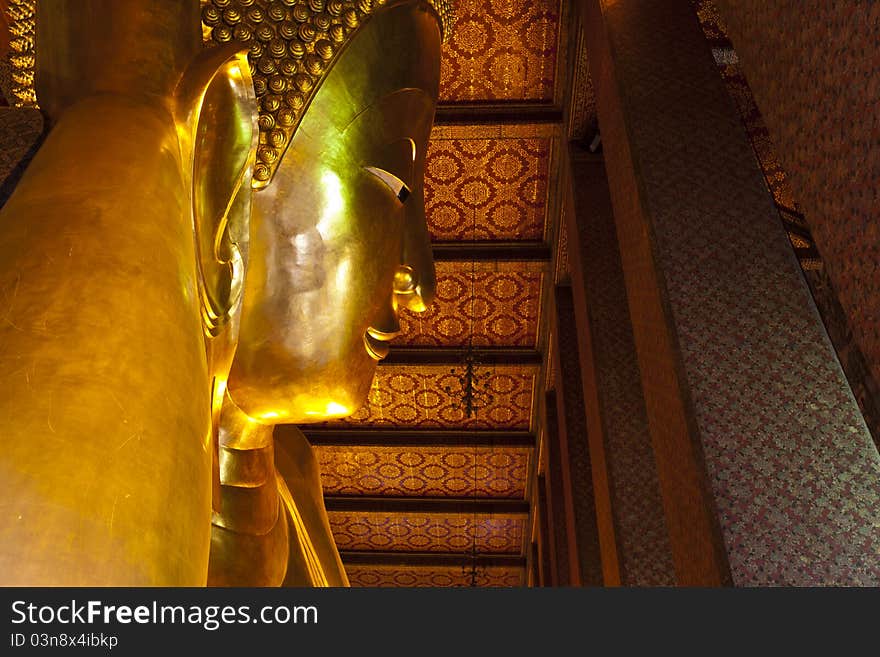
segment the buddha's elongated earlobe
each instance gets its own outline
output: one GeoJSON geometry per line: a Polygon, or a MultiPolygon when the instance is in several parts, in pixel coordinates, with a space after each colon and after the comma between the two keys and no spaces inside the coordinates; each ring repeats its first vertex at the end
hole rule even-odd
{"type": "Polygon", "coordinates": [[[203,52],[188,68],[178,88],[178,113],[186,119],[180,122],[187,132],[181,139],[183,160],[190,168],[194,225],[201,284],[203,319],[208,337],[216,337],[239,303],[244,277],[250,205],[250,184],[257,141],[256,102],[245,54],[234,46],[203,52]]]}
{"type": "Polygon", "coordinates": [[[220,411],[238,335],[238,320],[246,270],[252,173],[258,137],[256,101],[245,52],[233,45],[203,52],[187,69],[178,87],[176,98],[180,127],[181,155],[185,170],[191,176],[193,231],[198,269],[198,286],[208,365],[212,376],[212,428],[214,448],[214,506],[219,504],[219,479],[217,446],[220,411]]]}

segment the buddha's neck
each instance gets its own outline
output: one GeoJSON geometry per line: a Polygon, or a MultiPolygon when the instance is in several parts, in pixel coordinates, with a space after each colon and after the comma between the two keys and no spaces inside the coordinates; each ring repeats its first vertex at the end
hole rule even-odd
{"type": "Polygon", "coordinates": [[[213,523],[240,533],[263,535],[273,527],[278,517],[278,497],[274,459],[273,426],[257,423],[242,412],[227,396],[221,413],[220,452],[221,511],[215,514],[213,523]]]}
{"type": "Polygon", "coordinates": [[[273,445],[272,437],[274,425],[260,423],[244,413],[231,399],[227,391],[223,404],[221,413],[220,440],[221,446],[236,450],[249,450],[266,448],[273,445]]]}

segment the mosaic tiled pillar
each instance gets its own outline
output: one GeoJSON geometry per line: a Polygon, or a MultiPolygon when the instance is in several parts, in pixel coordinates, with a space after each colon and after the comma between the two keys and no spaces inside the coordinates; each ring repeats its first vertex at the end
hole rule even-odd
{"type": "Polygon", "coordinates": [[[769,130],[777,152],[805,214],[828,275],[846,313],[856,341],[867,360],[875,380],[880,380],[880,224],[880,159],[878,117],[880,102],[880,3],[837,0],[715,0],[747,80],[769,130]]]}
{"type": "Polygon", "coordinates": [[[603,585],[603,577],[589,446],[588,441],[578,349],[578,341],[571,287],[557,285],[555,289],[555,311],[552,324],[554,343],[553,366],[556,370],[555,376],[559,445],[567,467],[563,468],[563,480],[570,496],[573,525],[569,529],[569,538],[571,585],[598,586],[603,585]]]}
{"type": "Polygon", "coordinates": [[[544,441],[547,466],[545,477],[549,512],[552,519],[550,523],[553,571],[551,580],[554,586],[566,586],[571,585],[568,531],[573,521],[567,508],[572,505],[566,500],[565,485],[563,474],[564,462],[559,438],[556,395],[555,391],[548,391],[545,396],[543,424],[545,436],[544,441]]]}
{"type": "Polygon", "coordinates": [[[678,584],[880,584],[880,461],[810,297],[735,110],[714,65],[689,0],[582,0],[605,159],[648,417],[678,584]]]}
{"type": "Polygon", "coordinates": [[[633,586],[671,585],[676,582],[642,389],[609,191],[602,158],[572,144],[569,153],[572,206],[566,210],[569,262],[577,325],[584,396],[605,582],[633,586]]]}

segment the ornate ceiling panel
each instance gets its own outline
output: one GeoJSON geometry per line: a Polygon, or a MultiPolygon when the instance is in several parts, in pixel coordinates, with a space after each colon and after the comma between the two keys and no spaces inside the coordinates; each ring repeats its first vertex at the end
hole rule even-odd
{"type": "Polygon", "coordinates": [[[435,138],[428,145],[425,185],[426,211],[430,233],[433,240],[541,240],[545,233],[549,172],[552,139],[548,136],[520,137],[453,137],[435,138]]]}
{"type": "Polygon", "coordinates": [[[437,280],[436,297],[425,313],[415,313],[405,310],[400,313],[401,336],[394,341],[394,345],[425,346],[466,346],[472,336],[473,346],[512,346],[535,347],[537,343],[542,275],[540,271],[518,271],[512,267],[488,267],[483,263],[453,262],[438,262],[436,266],[437,280]]]}
{"type": "Polygon", "coordinates": [[[491,498],[525,498],[531,448],[439,447],[322,446],[316,448],[325,495],[408,496],[428,497],[491,498]]]}
{"type": "Polygon", "coordinates": [[[329,511],[330,526],[339,549],[345,551],[360,551],[456,553],[468,556],[474,544],[479,554],[522,554],[527,519],[527,514],[498,514],[392,513],[377,511],[356,513],[337,511],[329,511]]]}
{"type": "Polygon", "coordinates": [[[459,0],[456,5],[457,22],[451,38],[442,50],[440,102],[553,100],[559,35],[560,0],[459,0]]]}
{"type": "Polygon", "coordinates": [[[518,366],[500,365],[478,366],[476,371],[489,371],[487,391],[493,399],[473,417],[467,418],[461,404],[460,384],[457,374],[464,368],[446,365],[401,366],[379,366],[367,403],[351,416],[322,426],[339,426],[390,427],[436,429],[509,429],[528,430],[530,425],[534,382],[538,370],[537,366],[518,366]]]}
{"type": "MultiPolygon", "coordinates": [[[[459,566],[394,566],[352,564],[344,566],[352,586],[367,587],[466,587],[471,585],[470,573],[459,566]]],[[[518,587],[524,585],[524,571],[521,567],[477,567],[476,581],[477,585],[491,587],[518,587]]]]}

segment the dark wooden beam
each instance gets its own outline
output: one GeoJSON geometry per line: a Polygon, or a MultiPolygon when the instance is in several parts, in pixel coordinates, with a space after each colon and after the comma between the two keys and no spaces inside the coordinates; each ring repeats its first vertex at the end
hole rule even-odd
{"type": "Polygon", "coordinates": [[[434,121],[435,125],[509,124],[515,125],[540,123],[544,124],[561,123],[563,118],[563,112],[560,106],[542,102],[521,102],[519,103],[471,103],[441,104],[437,107],[434,121]]]}
{"type": "Polygon", "coordinates": [[[432,243],[434,261],[462,261],[466,262],[481,261],[509,261],[518,262],[527,261],[550,262],[552,255],[552,250],[550,246],[542,241],[528,240],[521,241],[454,241],[450,242],[440,241],[432,243]]]}
{"type": "MultiPolygon", "coordinates": [[[[418,447],[444,447],[531,448],[535,447],[535,434],[525,431],[508,431],[486,430],[468,431],[401,429],[396,430],[370,429],[319,429],[299,427],[313,446],[357,446],[418,447]]],[[[281,439],[285,431],[297,431],[293,428],[285,429],[285,425],[278,425],[275,430],[275,435],[281,439]]]]}
{"type": "Polygon", "coordinates": [[[474,558],[469,554],[402,552],[340,551],[341,560],[347,565],[428,566],[453,567],[468,567],[472,565],[479,567],[502,567],[523,568],[527,565],[525,558],[518,555],[493,555],[479,554],[474,558]]]}
{"type": "Polygon", "coordinates": [[[529,501],[516,499],[454,498],[406,498],[329,495],[324,498],[327,512],[340,511],[356,513],[371,512],[406,513],[469,514],[485,515],[506,514],[520,514],[527,516],[530,510],[529,501]]]}
{"type": "MultiPolygon", "coordinates": [[[[466,348],[452,347],[434,347],[430,348],[412,347],[392,347],[388,356],[379,365],[456,365],[462,363],[467,353],[466,348]]],[[[516,347],[488,347],[484,348],[475,348],[471,351],[477,364],[484,365],[541,366],[543,358],[542,354],[536,349],[516,347]]]]}

